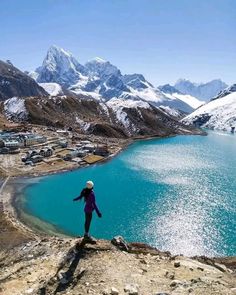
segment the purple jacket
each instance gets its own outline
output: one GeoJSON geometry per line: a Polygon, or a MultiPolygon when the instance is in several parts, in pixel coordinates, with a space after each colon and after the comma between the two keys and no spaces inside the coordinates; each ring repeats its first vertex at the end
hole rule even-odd
{"type": "Polygon", "coordinates": [[[85,203],[84,212],[87,213],[91,213],[95,210],[98,215],[100,214],[100,212],[96,204],[94,191],[92,189],[88,195],[87,193],[87,197],[85,197],[86,191],[88,189],[83,189],[79,197],[75,198],[74,201],[79,200],[81,200],[84,196],[85,203]]]}

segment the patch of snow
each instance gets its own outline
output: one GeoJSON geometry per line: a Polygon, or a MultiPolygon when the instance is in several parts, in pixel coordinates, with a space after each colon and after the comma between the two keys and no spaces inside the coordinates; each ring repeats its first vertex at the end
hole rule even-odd
{"type": "Polygon", "coordinates": [[[159,91],[156,89],[149,86],[148,88],[137,90],[130,87],[129,88],[132,94],[136,97],[138,97],[145,101],[157,104],[160,104],[163,100],[164,102],[165,96],[161,93],[163,92],[159,91]]]}
{"type": "Polygon", "coordinates": [[[109,117],[109,112],[108,108],[106,104],[101,102],[100,105],[104,113],[109,117]]]}
{"type": "MultiPolygon", "coordinates": [[[[133,100],[129,99],[127,100],[115,98],[113,98],[106,103],[108,107],[109,107],[113,110],[116,115],[117,120],[124,126],[129,134],[132,132],[130,131],[137,132],[137,130],[136,126],[132,123],[128,117],[127,113],[125,112],[124,108],[136,108],[138,111],[138,108],[143,108],[147,109],[150,108],[150,105],[146,102],[138,100],[133,100]]],[[[140,113],[139,111],[140,116],[142,117],[140,113]]]]}
{"type": "Polygon", "coordinates": [[[189,115],[184,118],[182,122],[186,124],[191,124],[205,117],[209,117],[207,121],[202,126],[204,127],[217,129],[222,130],[230,130],[232,125],[236,127],[236,92],[235,92],[223,97],[213,100],[206,104],[202,106],[189,115]]]}
{"type": "Polygon", "coordinates": [[[63,91],[61,86],[57,83],[39,83],[39,85],[43,88],[44,88],[45,91],[51,95],[49,96],[54,96],[63,95],[63,91]]]}
{"type": "Polygon", "coordinates": [[[36,81],[39,75],[40,74],[34,71],[33,71],[28,74],[32,79],[34,79],[36,81]]]}
{"type": "Polygon", "coordinates": [[[129,129],[132,123],[130,121],[127,116],[127,113],[123,111],[123,108],[119,106],[120,107],[114,107],[113,105],[113,110],[115,113],[116,117],[118,121],[119,122],[125,127],[128,132],[129,132],[129,129]]]}
{"type": "Polygon", "coordinates": [[[107,61],[99,57],[96,57],[94,58],[88,62],[92,62],[90,61],[100,63],[104,63],[107,61]]]}
{"type": "Polygon", "coordinates": [[[205,104],[205,101],[202,101],[190,95],[186,95],[178,93],[168,94],[167,93],[165,94],[168,98],[173,99],[178,99],[184,102],[190,106],[194,109],[198,108],[199,107],[204,104],[205,104]]]}
{"type": "Polygon", "coordinates": [[[121,108],[119,107],[126,108],[143,108],[147,109],[151,107],[150,106],[147,102],[140,100],[125,99],[115,98],[111,98],[106,104],[109,106],[107,107],[116,108],[121,108]]]}
{"type": "Polygon", "coordinates": [[[84,121],[78,117],[76,117],[76,123],[78,123],[82,130],[87,131],[89,128],[91,124],[87,122],[84,121]]]}
{"type": "Polygon", "coordinates": [[[175,117],[180,117],[181,114],[180,113],[178,110],[171,108],[168,106],[160,106],[159,108],[167,114],[175,117]]]}
{"type": "Polygon", "coordinates": [[[10,85],[10,81],[4,80],[4,79],[0,81],[0,84],[1,86],[10,85]]]}
{"type": "Polygon", "coordinates": [[[12,97],[4,102],[4,111],[8,119],[15,119],[24,120],[28,118],[28,112],[26,109],[25,104],[25,100],[21,98],[16,97],[12,97]]]}
{"type": "Polygon", "coordinates": [[[88,77],[83,75],[80,73],[79,74],[80,77],[78,82],[70,87],[69,89],[71,89],[73,91],[72,89],[81,89],[88,83],[89,79],[88,77]]]}
{"type": "Polygon", "coordinates": [[[80,95],[85,96],[89,98],[92,98],[98,101],[103,101],[102,96],[95,92],[90,92],[81,90],[79,89],[73,90],[69,89],[77,95],[79,96],[80,95]]]}

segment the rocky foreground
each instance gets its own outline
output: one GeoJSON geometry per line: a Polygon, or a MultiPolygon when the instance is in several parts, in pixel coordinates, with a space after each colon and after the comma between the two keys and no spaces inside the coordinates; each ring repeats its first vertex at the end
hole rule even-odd
{"type": "Polygon", "coordinates": [[[98,240],[96,244],[84,244],[82,239],[75,239],[51,237],[46,238],[32,237],[28,241],[9,250],[0,252],[0,294],[11,295],[35,294],[39,295],[60,294],[80,295],[89,294],[101,294],[158,295],[197,294],[201,295],[222,294],[236,294],[236,280],[235,259],[221,260],[228,265],[219,264],[217,260],[203,257],[194,259],[178,256],[172,256],[167,252],[161,252],[144,244],[136,243],[126,243],[121,237],[116,237],[112,241],[98,240]]]}

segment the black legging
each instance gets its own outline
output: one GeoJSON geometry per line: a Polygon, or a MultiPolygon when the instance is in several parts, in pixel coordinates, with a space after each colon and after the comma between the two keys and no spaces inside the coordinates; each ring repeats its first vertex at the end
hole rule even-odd
{"type": "Polygon", "coordinates": [[[85,211],[85,233],[87,234],[89,231],[92,218],[92,213],[86,213],[85,211]]]}

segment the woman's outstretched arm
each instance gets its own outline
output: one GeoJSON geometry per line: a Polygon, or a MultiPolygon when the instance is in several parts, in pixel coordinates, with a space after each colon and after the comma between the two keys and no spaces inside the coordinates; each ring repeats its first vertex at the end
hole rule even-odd
{"type": "Polygon", "coordinates": [[[84,189],[83,189],[78,197],[74,198],[73,201],[77,201],[82,199],[84,196],[84,189]]]}

